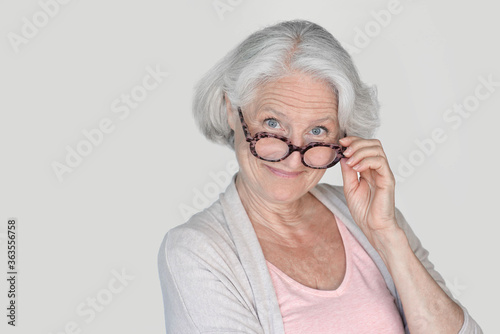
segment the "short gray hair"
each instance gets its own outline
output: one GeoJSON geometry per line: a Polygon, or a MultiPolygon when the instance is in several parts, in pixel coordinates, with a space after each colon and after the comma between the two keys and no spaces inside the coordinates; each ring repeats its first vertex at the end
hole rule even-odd
{"type": "Polygon", "coordinates": [[[245,106],[252,102],[258,86],[287,76],[297,72],[328,82],[336,94],[338,102],[338,117],[341,133],[370,139],[379,125],[379,106],[376,87],[367,85],[361,82],[355,66],[349,54],[331,34],[319,25],[305,20],[292,20],[283,22],[267,27],[252,34],[232,50],[205,74],[195,87],[193,106],[194,119],[204,135],[210,140],[234,148],[234,133],[228,124],[224,94],[227,94],[232,106],[245,106]]]}

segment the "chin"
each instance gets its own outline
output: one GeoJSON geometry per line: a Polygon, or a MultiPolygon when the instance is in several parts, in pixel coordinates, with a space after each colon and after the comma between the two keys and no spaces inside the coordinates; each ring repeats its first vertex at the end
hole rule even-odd
{"type": "Polygon", "coordinates": [[[280,172],[274,173],[264,166],[265,177],[262,177],[261,189],[265,194],[266,200],[283,203],[287,202],[291,202],[303,196],[308,190],[307,184],[309,183],[306,179],[308,176],[305,171],[297,175],[285,175],[278,173],[280,172]]]}
{"type": "Polygon", "coordinates": [[[304,195],[305,191],[300,190],[295,187],[283,187],[281,186],[277,188],[274,187],[270,184],[266,184],[262,186],[262,190],[265,194],[266,200],[270,202],[281,203],[285,203],[292,202],[304,195]]]}

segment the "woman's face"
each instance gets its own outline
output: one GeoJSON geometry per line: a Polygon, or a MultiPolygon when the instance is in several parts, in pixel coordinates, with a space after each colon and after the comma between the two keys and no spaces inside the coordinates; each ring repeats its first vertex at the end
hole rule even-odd
{"type": "MultiPolygon", "coordinates": [[[[265,85],[259,88],[252,104],[241,107],[245,121],[252,136],[261,131],[275,133],[289,138],[294,145],[303,146],[311,142],[317,142],[338,143],[340,133],[337,117],[337,98],[331,87],[321,81],[316,81],[307,75],[295,74],[265,85]]],[[[283,203],[292,202],[305,194],[318,183],[326,169],[312,169],[302,164],[300,152],[294,152],[281,162],[269,162],[256,158],[250,151],[249,144],[245,138],[237,110],[237,106],[231,106],[230,101],[226,99],[229,125],[235,131],[235,151],[240,168],[237,183],[242,185],[254,195],[270,203],[283,203]]]]}

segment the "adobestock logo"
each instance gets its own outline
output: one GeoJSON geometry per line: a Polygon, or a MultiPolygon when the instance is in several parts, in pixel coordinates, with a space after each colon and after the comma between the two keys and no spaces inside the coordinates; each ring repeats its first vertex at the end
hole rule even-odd
{"type": "Polygon", "coordinates": [[[231,160],[226,165],[226,169],[218,172],[210,172],[208,173],[213,182],[209,182],[204,185],[201,190],[197,188],[193,189],[194,196],[190,205],[182,203],[179,206],[179,210],[184,221],[186,221],[193,215],[206,208],[217,199],[222,191],[224,191],[231,181],[232,176],[240,169],[236,160],[231,160]]]}
{"type": "MultiPolygon", "coordinates": [[[[121,272],[114,270],[111,271],[112,276],[104,287],[101,289],[94,295],[88,297],[82,302],[77,305],[76,310],[76,315],[84,318],[84,324],[89,324],[96,318],[98,314],[103,312],[115,298],[119,294],[121,294],[124,290],[136,277],[127,274],[123,268],[121,272]]],[[[63,325],[63,329],[55,332],[51,332],[48,334],[78,334],[83,332],[81,321],[69,321],[63,325]]]]}
{"type": "Polygon", "coordinates": [[[96,127],[89,129],[83,129],[81,132],[83,136],[74,146],[66,145],[66,155],[62,163],[55,160],[50,164],[59,182],[64,182],[64,175],[72,172],[83,163],[85,157],[89,156],[95,148],[102,144],[106,135],[112,133],[116,127],[117,121],[122,121],[129,117],[132,110],[137,109],[140,105],[149,95],[149,93],[157,89],[169,74],[168,72],[163,72],[159,64],[157,64],[155,70],[150,66],[146,66],[146,73],[143,77],[140,83],[132,87],[129,93],[123,93],[111,102],[110,108],[112,113],[117,115],[118,120],[114,120],[108,116],[101,119],[96,127]]]}
{"type": "Polygon", "coordinates": [[[392,0],[387,3],[386,9],[382,9],[377,11],[373,10],[370,13],[372,19],[365,23],[361,29],[359,26],[354,27],[354,31],[355,35],[353,40],[353,44],[343,43],[341,44],[352,54],[358,54],[372,42],[376,38],[380,35],[383,30],[389,26],[392,21],[394,16],[401,14],[404,8],[403,7],[399,0],[392,0]]]}
{"type": "Polygon", "coordinates": [[[225,19],[224,15],[228,12],[233,12],[236,7],[240,5],[244,1],[242,0],[215,0],[211,3],[218,16],[220,20],[224,20],[225,19]]]}
{"type": "Polygon", "coordinates": [[[62,5],[68,4],[71,0],[42,0],[38,2],[40,9],[31,16],[31,20],[25,17],[22,18],[22,22],[20,30],[20,34],[11,31],[6,35],[13,49],[16,54],[20,52],[20,46],[28,44],[31,40],[37,36],[42,28],[43,28],[55,17],[59,14],[62,5]]]}
{"type": "MultiPolygon", "coordinates": [[[[478,77],[479,84],[477,84],[472,94],[465,97],[461,103],[454,103],[452,107],[446,109],[442,115],[444,122],[448,124],[452,130],[456,130],[460,128],[464,121],[472,116],[472,113],[479,109],[481,102],[489,99],[500,85],[500,82],[493,80],[493,75],[491,74],[486,77],[482,76],[478,77]]],[[[400,155],[398,158],[399,162],[399,166],[394,170],[396,181],[404,183],[406,179],[415,173],[416,168],[424,164],[426,160],[434,154],[439,144],[446,142],[448,138],[447,131],[442,127],[437,127],[431,130],[430,136],[421,140],[417,139],[413,142],[418,147],[405,156],[400,155]]]]}
{"type": "Polygon", "coordinates": [[[446,285],[455,299],[461,296],[464,290],[465,291],[467,288],[467,286],[460,283],[458,279],[458,277],[454,277],[453,281],[446,279],[445,280],[446,285]]]}

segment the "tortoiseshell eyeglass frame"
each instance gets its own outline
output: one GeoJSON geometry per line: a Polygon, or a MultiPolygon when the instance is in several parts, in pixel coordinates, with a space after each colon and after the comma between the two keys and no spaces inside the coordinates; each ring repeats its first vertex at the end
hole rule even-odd
{"type": "Polygon", "coordinates": [[[346,148],[340,145],[321,142],[312,142],[302,147],[293,145],[290,140],[286,137],[271,133],[265,132],[258,132],[252,137],[243,116],[242,110],[238,106],[238,111],[243,130],[246,140],[250,145],[250,152],[256,157],[262,160],[270,162],[278,162],[284,160],[294,152],[296,151],[300,152],[302,163],[309,168],[318,169],[326,169],[331,167],[338,163],[344,156],[343,153],[346,148]],[[267,159],[258,155],[255,148],[257,142],[264,138],[276,138],[286,143],[288,147],[288,153],[279,159],[267,159]],[[311,149],[318,146],[325,147],[329,147],[334,150],[337,154],[334,160],[326,166],[320,167],[309,166],[304,159],[304,154],[311,149]]]}

